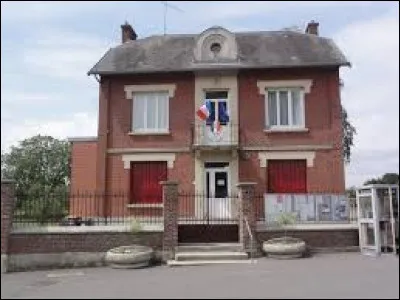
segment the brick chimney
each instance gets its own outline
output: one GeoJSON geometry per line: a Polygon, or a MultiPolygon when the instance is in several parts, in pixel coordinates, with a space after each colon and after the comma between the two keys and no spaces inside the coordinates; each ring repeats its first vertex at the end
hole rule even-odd
{"type": "Polygon", "coordinates": [[[307,29],[306,27],[305,33],[309,34],[313,34],[318,36],[318,29],[319,23],[314,21],[313,19],[312,21],[307,24],[307,29]]]}
{"type": "Polygon", "coordinates": [[[126,22],[124,23],[126,24],[121,25],[122,35],[122,43],[125,43],[132,40],[136,40],[137,36],[136,32],[134,30],[130,24],[126,22]]]}

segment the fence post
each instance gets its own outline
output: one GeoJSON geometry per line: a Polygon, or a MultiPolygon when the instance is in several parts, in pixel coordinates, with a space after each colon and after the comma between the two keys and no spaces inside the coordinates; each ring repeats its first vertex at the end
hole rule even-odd
{"type": "Polygon", "coordinates": [[[255,201],[255,187],[256,183],[250,182],[243,182],[237,184],[239,195],[239,240],[242,245],[244,251],[249,251],[252,249],[258,249],[255,233],[256,225],[255,201]],[[253,245],[251,243],[251,238],[248,230],[246,226],[245,219],[247,219],[249,226],[254,238],[253,245]]]}
{"type": "Polygon", "coordinates": [[[174,259],[175,255],[175,249],[178,243],[178,183],[174,181],[163,181],[159,183],[162,185],[163,193],[163,202],[164,208],[163,212],[164,216],[164,223],[163,246],[163,259],[165,260],[174,259]]]}
{"type": "Polygon", "coordinates": [[[1,272],[2,274],[7,272],[8,256],[8,251],[9,239],[11,231],[12,225],[13,214],[15,199],[15,181],[11,180],[2,179],[1,182],[1,272]]]}

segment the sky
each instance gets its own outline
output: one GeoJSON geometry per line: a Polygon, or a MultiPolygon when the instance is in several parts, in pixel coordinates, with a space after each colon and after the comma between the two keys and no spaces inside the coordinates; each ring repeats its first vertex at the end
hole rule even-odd
{"type": "MultiPolygon", "coordinates": [[[[161,1],[147,2],[134,1],[74,2],[19,2],[1,1],[1,150],[6,151],[23,139],[41,133],[60,138],[75,136],[97,136],[98,84],[94,78],[87,76],[87,72],[109,48],[118,45],[121,40],[120,25],[127,21],[133,26],[140,38],[155,34],[164,34],[164,7],[161,1]]],[[[273,1],[247,2],[204,2],[198,1],[188,2],[168,1],[180,10],[170,8],[167,12],[167,33],[199,33],[209,27],[218,25],[233,31],[279,30],[288,27],[297,26],[304,29],[308,21],[314,20],[320,23],[320,35],[332,38],[352,64],[352,68],[342,67],[340,74],[343,81],[342,102],[348,112],[350,121],[357,129],[350,164],[346,166],[346,186],[360,186],[365,180],[382,175],[387,172],[399,173],[399,2],[338,1],[316,2],[309,1],[295,2],[273,1]]]]}

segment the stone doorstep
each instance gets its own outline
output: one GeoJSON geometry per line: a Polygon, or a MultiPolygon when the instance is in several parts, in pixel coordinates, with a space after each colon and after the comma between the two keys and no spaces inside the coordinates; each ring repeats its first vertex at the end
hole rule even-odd
{"type": "Polygon", "coordinates": [[[167,265],[172,267],[173,266],[197,266],[203,265],[224,264],[250,264],[257,263],[257,260],[251,260],[247,259],[243,260],[239,260],[235,259],[236,260],[188,260],[184,261],[170,260],[167,261],[167,265]]]}
{"type": "Polygon", "coordinates": [[[190,261],[207,260],[205,261],[214,260],[245,260],[249,259],[247,253],[241,252],[234,252],[228,251],[230,252],[214,251],[209,251],[205,252],[186,252],[176,253],[175,258],[176,261],[190,261]]]}
{"type": "Polygon", "coordinates": [[[219,251],[238,252],[242,252],[242,245],[239,243],[182,243],[184,244],[179,244],[176,248],[176,252],[180,253],[183,252],[202,252],[219,251]]]}

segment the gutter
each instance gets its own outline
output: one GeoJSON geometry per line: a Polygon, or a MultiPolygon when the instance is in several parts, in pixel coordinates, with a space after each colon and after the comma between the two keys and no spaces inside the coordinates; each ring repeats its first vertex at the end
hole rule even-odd
{"type": "Polygon", "coordinates": [[[264,66],[260,65],[252,66],[241,66],[236,64],[228,65],[203,65],[203,67],[198,67],[174,69],[147,69],[128,71],[97,71],[93,67],[88,73],[88,75],[119,75],[142,74],[160,73],[177,72],[183,72],[206,71],[212,71],[235,70],[269,69],[278,69],[301,68],[326,67],[343,67],[341,66],[351,67],[351,63],[347,61],[342,63],[322,64],[289,65],[284,65],[264,66]]]}

